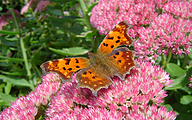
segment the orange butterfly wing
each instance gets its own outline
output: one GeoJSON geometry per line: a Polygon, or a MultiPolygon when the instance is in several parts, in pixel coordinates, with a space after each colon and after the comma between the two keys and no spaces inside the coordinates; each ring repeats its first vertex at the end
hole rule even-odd
{"type": "Polygon", "coordinates": [[[113,53],[109,54],[109,58],[113,60],[117,67],[118,70],[119,71],[113,74],[119,77],[123,80],[125,79],[125,75],[129,73],[131,68],[132,68],[137,65],[134,60],[134,52],[129,50],[129,49],[125,47],[122,47],[118,48],[111,52],[113,53]]]}
{"type": "Polygon", "coordinates": [[[61,59],[50,61],[44,63],[40,66],[42,69],[44,74],[51,73],[49,72],[57,73],[64,82],[69,81],[74,73],[74,72],[78,71],[76,75],[76,80],[77,78],[79,87],[84,87],[88,88],[92,91],[95,96],[97,95],[97,91],[102,88],[108,88],[109,85],[113,83],[110,77],[114,75],[118,76],[123,80],[125,79],[125,75],[129,72],[132,67],[136,66],[136,64],[133,59],[134,53],[127,48],[126,47],[122,47],[115,49],[117,47],[121,45],[128,45],[132,44],[133,40],[128,36],[127,31],[127,29],[132,26],[127,24],[129,23],[122,21],[113,28],[104,39],[98,48],[97,53],[98,54],[88,54],[90,55],[90,59],[80,57],[74,58],[69,58],[61,59]]]}
{"type": "Polygon", "coordinates": [[[46,74],[51,72],[56,73],[59,75],[63,82],[65,82],[69,81],[72,77],[73,73],[80,69],[85,68],[89,66],[89,59],[81,57],[76,57],[78,58],[69,58],[53,60],[52,61],[48,61],[44,63],[40,66],[42,68],[43,72],[43,74],[46,74]]]}
{"type": "Polygon", "coordinates": [[[133,40],[128,36],[127,31],[128,28],[133,27],[126,22],[127,21],[123,21],[119,23],[108,33],[108,34],[104,39],[98,48],[98,49],[97,53],[103,55],[101,54],[105,54],[106,55],[111,53],[117,46],[124,45],[128,45],[132,44],[133,40]]]}
{"type": "Polygon", "coordinates": [[[81,70],[76,74],[76,78],[78,81],[78,86],[84,88],[82,87],[89,88],[91,90],[92,90],[93,95],[97,96],[97,91],[102,88],[109,88],[107,87],[111,84],[113,84],[113,83],[110,77],[104,76],[100,74],[96,71],[94,71],[90,66],[90,68],[86,68],[81,70]]]}

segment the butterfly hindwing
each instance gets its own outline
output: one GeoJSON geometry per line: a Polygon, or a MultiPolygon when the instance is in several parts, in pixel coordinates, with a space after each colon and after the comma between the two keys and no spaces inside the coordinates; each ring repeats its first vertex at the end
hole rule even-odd
{"type": "Polygon", "coordinates": [[[111,52],[113,53],[109,54],[109,58],[112,59],[114,59],[112,60],[116,63],[118,71],[119,72],[115,73],[113,74],[119,76],[123,81],[125,76],[128,72],[129,74],[130,69],[137,65],[134,60],[134,52],[129,50],[129,49],[125,47],[121,47],[119,48],[118,48],[111,52]]]}
{"type": "Polygon", "coordinates": [[[78,81],[78,86],[81,87],[89,88],[91,91],[92,89],[92,93],[96,96],[98,90],[102,88],[108,88],[109,85],[113,83],[110,77],[104,76],[98,73],[97,73],[90,68],[86,68],[81,70],[76,74],[76,78],[78,81]]]}

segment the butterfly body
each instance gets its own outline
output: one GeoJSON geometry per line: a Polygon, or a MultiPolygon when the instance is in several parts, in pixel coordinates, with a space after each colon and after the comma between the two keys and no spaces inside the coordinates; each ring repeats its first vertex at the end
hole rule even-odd
{"type": "Polygon", "coordinates": [[[78,82],[78,86],[84,88],[89,88],[95,96],[97,95],[97,91],[102,88],[108,88],[109,85],[113,84],[112,78],[113,76],[117,76],[123,80],[125,79],[125,75],[129,73],[130,69],[137,65],[136,64],[133,59],[134,55],[134,52],[125,47],[120,47],[116,49],[115,48],[121,45],[128,45],[132,44],[133,40],[127,35],[127,30],[130,26],[127,22],[123,21],[122,21],[114,27],[104,39],[98,48],[97,53],[98,54],[90,53],[89,54],[89,59],[81,57],[68,58],[55,60],[46,62],[41,65],[42,71],[43,69],[43,74],[46,74],[52,72],[57,73],[60,77],[63,82],[67,82],[71,80],[73,74],[76,73],[76,78],[78,82]]]}
{"type": "Polygon", "coordinates": [[[107,56],[98,55],[98,54],[91,53],[89,54],[90,58],[90,65],[92,70],[96,72],[94,73],[99,73],[106,76],[113,77],[114,72],[118,69],[115,68],[118,67],[114,64],[113,59],[111,59],[107,56]]]}

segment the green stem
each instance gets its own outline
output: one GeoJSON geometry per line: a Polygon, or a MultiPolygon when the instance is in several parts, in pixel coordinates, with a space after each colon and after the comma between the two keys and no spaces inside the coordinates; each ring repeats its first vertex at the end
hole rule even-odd
{"type": "MultiPolygon", "coordinates": [[[[31,84],[31,89],[34,90],[34,86],[32,80],[32,76],[29,65],[27,57],[26,51],[22,37],[21,32],[19,27],[19,23],[18,22],[13,8],[10,8],[10,11],[13,17],[14,23],[15,21],[16,29],[19,33],[19,35],[20,45],[24,61],[27,73],[28,79],[29,77],[29,81],[31,84]]],[[[10,3],[12,7],[13,5],[12,0],[10,0],[10,3]]]]}
{"type": "Polygon", "coordinates": [[[166,64],[165,55],[162,54],[161,57],[162,55],[162,66],[164,66],[164,68],[166,64]]]}
{"type": "Polygon", "coordinates": [[[91,25],[89,21],[89,17],[87,13],[87,8],[84,2],[84,0],[79,0],[80,5],[83,13],[85,22],[87,27],[88,27],[88,30],[92,30],[92,29],[91,25]]]}
{"type": "Polygon", "coordinates": [[[186,55],[186,56],[183,63],[182,68],[184,69],[186,66],[188,58],[188,55],[186,55]]]}
{"type": "Polygon", "coordinates": [[[166,67],[169,62],[172,56],[172,50],[170,50],[167,58],[166,65],[166,67]]]}

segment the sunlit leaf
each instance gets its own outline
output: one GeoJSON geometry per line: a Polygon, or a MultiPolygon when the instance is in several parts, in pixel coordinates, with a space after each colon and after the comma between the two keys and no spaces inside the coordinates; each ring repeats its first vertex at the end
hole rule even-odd
{"type": "Polygon", "coordinates": [[[22,78],[9,77],[2,75],[0,75],[0,79],[3,79],[4,82],[9,82],[14,85],[20,86],[31,87],[31,84],[26,80],[22,78]]]}
{"type": "Polygon", "coordinates": [[[3,101],[4,99],[4,102],[8,103],[8,104],[15,100],[17,98],[10,95],[7,95],[3,93],[0,92],[0,96],[3,101]]]}
{"type": "Polygon", "coordinates": [[[186,75],[185,71],[175,64],[173,63],[168,63],[167,66],[167,68],[165,69],[169,74],[171,77],[176,78],[186,76],[186,75]]]}
{"type": "Polygon", "coordinates": [[[63,55],[75,55],[73,56],[77,55],[81,55],[85,54],[89,52],[88,50],[83,48],[84,47],[73,47],[69,48],[63,48],[62,50],[51,48],[48,49],[58,54],[63,55]]]}
{"type": "Polygon", "coordinates": [[[15,35],[20,33],[18,32],[8,31],[4,30],[0,30],[0,34],[5,35],[15,35]]]}
{"type": "Polygon", "coordinates": [[[180,103],[186,105],[190,103],[191,101],[192,103],[192,96],[190,95],[183,95],[181,99],[180,98],[180,103]]]}

